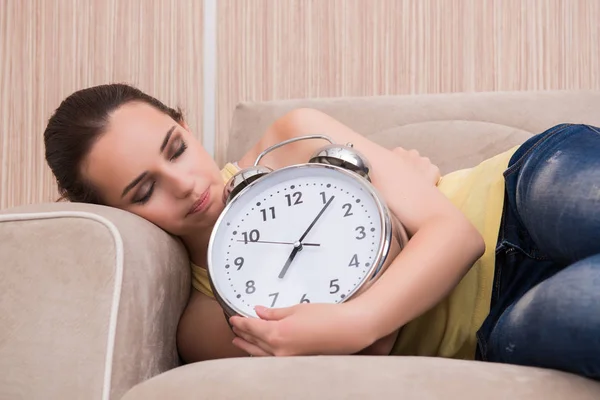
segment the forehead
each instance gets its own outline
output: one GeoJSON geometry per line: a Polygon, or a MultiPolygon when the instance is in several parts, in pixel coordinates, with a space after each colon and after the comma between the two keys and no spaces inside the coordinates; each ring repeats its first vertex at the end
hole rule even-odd
{"type": "Polygon", "coordinates": [[[131,102],[120,107],[111,114],[106,131],[104,136],[111,137],[116,140],[129,141],[135,141],[159,135],[163,135],[166,133],[165,126],[168,130],[175,122],[170,116],[145,103],[137,102],[131,102]]]}
{"type": "Polygon", "coordinates": [[[116,201],[124,187],[142,173],[152,168],[152,165],[160,158],[160,147],[168,130],[176,123],[170,116],[144,103],[129,103],[121,107],[111,114],[106,130],[99,138],[90,151],[83,172],[108,200],[116,201]]]}

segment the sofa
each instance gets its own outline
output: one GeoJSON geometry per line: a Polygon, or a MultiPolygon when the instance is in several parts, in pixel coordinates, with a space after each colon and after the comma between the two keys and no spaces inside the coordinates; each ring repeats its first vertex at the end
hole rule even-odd
{"type": "MultiPolygon", "coordinates": [[[[103,206],[65,203],[45,203],[0,210],[0,399],[8,399],[296,399],[484,399],[600,399],[600,383],[563,372],[543,369],[472,361],[422,357],[329,356],[274,358],[235,358],[182,365],[174,342],[177,323],[191,291],[189,261],[181,242],[149,222],[127,212],[103,206]]],[[[235,111],[228,139],[227,161],[237,159],[277,117],[296,107],[319,108],[385,147],[416,148],[438,165],[443,173],[472,166],[560,122],[600,124],[600,91],[549,91],[545,92],[503,92],[312,99],[240,103],[235,111]]]]}

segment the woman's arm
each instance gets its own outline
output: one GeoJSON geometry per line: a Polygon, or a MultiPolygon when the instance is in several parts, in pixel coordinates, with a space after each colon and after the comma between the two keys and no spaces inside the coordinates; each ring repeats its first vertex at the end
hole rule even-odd
{"type": "MultiPolygon", "coordinates": [[[[425,180],[420,170],[406,157],[401,157],[369,140],[332,118],[316,110],[303,109],[293,111],[277,121],[254,149],[239,162],[243,165],[253,162],[255,155],[267,146],[295,136],[319,133],[326,134],[339,143],[352,142],[357,150],[367,157],[372,165],[371,180],[383,196],[389,208],[403,224],[411,237],[407,245],[377,282],[361,296],[336,308],[336,313],[340,318],[330,339],[314,340],[315,325],[308,327],[305,333],[299,324],[277,324],[257,319],[231,318],[236,331],[244,340],[236,342],[247,351],[258,351],[257,347],[270,354],[337,353],[355,352],[392,332],[429,309],[447,295],[484,251],[484,240],[462,213],[433,185],[425,180]],[[353,335],[341,333],[352,329],[353,335]],[[346,342],[339,340],[346,337],[346,342]]],[[[281,148],[264,157],[264,164],[277,168],[290,164],[306,162],[316,147],[326,144],[313,141],[300,141],[281,148]]],[[[311,319],[325,325],[330,308],[300,305],[287,310],[261,309],[259,314],[265,319],[283,321],[297,313],[296,320],[309,325],[311,319]],[[322,320],[318,318],[319,309],[323,310],[322,320]]]]}
{"type": "MultiPolygon", "coordinates": [[[[183,361],[192,362],[213,359],[244,356],[248,354],[232,344],[234,335],[226,320],[222,309],[216,300],[196,291],[192,291],[191,297],[179,323],[177,334],[177,346],[183,361]]],[[[252,164],[257,155],[268,146],[296,134],[301,134],[303,128],[296,125],[296,117],[303,117],[304,111],[297,111],[289,114],[275,123],[264,135],[260,142],[239,162],[242,167],[252,164]]],[[[418,170],[424,180],[431,185],[435,184],[439,177],[439,170],[426,158],[422,157],[414,150],[409,151],[399,148],[393,150],[396,156],[405,159],[418,170]]],[[[278,167],[288,165],[293,162],[302,162],[306,161],[303,154],[309,154],[325,143],[321,141],[306,141],[299,155],[296,159],[287,146],[277,151],[277,156],[271,161],[278,167]]],[[[393,344],[396,336],[392,334],[385,339],[379,341],[366,351],[372,354],[386,354],[393,344]]],[[[390,254],[397,255],[394,241],[390,254]]]]}
{"type": "Polygon", "coordinates": [[[177,332],[177,347],[182,360],[187,363],[215,359],[248,356],[246,352],[232,345],[232,341],[235,337],[219,304],[215,299],[193,289],[189,301],[179,322],[177,332]]]}

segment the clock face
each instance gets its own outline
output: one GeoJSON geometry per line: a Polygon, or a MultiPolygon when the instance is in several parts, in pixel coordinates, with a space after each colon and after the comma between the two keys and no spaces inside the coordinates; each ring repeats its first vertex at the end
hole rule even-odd
{"type": "Polygon", "coordinates": [[[209,244],[209,273],[218,295],[237,313],[254,316],[253,306],[284,307],[304,302],[334,303],[346,300],[368,279],[379,266],[388,243],[386,237],[389,230],[383,206],[365,180],[337,167],[308,164],[276,170],[245,189],[229,203],[217,222],[209,244]]]}

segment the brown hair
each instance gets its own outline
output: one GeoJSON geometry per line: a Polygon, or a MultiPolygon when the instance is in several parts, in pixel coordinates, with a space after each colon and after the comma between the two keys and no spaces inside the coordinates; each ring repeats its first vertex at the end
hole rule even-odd
{"type": "Polygon", "coordinates": [[[130,85],[122,84],[106,84],[83,89],[75,92],[62,101],[49,120],[44,132],[45,154],[46,160],[56,179],[62,200],[87,203],[103,204],[101,197],[91,184],[84,179],[81,172],[82,163],[97,139],[104,133],[111,113],[123,105],[130,102],[144,102],[167,114],[179,123],[183,122],[182,110],[170,108],[155,98],[130,85]]]}

